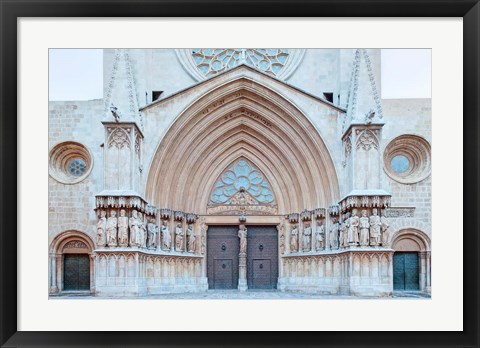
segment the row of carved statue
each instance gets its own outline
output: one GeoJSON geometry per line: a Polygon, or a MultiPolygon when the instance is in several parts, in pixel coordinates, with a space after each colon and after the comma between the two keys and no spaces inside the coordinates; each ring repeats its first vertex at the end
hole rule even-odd
{"type": "MultiPolygon", "coordinates": [[[[316,220],[316,231],[312,233],[312,223],[308,221],[303,222],[303,231],[299,232],[299,224],[293,223],[290,228],[289,241],[290,252],[294,253],[299,252],[324,251],[328,243],[330,250],[336,250],[342,248],[362,246],[360,247],[374,246],[388,246],[388,230],[390,225],[384,209],[381,216],[378,215],[378,210],[374,207],[369,217],[367,210],[362,210],[360,218],[357,209],[353,209],[351,213],[347,213],[343,215],[341,220],[333,218],[329,231],[328,241],[326,239],[325,232],[325,228],[323,220],[316,220]],[[315,240],[314,245],[312,245],[312,238],[314,234],[315,240]],[[301,238],[301,247],[300,244],[300,236],[301,238]]],[[[285,254],[285,236],[282,232],[280,235],[280,253],[285,254]]]]}
{"type": "Polygon", "coordinates": [[[175,251],[187,251],[193,253],[196,251],[196,238],[193,223],[188,223],[186,233],[186,244],[184,240],[185,235],[181,221],[176,223],[173,238],[170,232],[167,220],[163,220],[161,226],[159,235],[159,228],[153,216],[144,215],[136,210],[132,210],[130,218],[127,216],[125,208],[120,210],[120,216],[117,218],[117,211],[112,209],[107,219],[105,210],[101,210],[97,226],[97,247],[125,247],[146,248],[152,250],[160,249],[166,251],[171,251],[173,243],[175,251]]]}

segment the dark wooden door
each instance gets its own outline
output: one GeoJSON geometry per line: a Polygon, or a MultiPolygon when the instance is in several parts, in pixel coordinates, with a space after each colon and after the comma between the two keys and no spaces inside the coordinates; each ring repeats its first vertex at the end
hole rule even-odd
{"type": "Polygon", "coordinates": [[[63,290],[90,290],[90,262],[89,255],[85,254],[64,254],[64,283],[63,290]]]}
{"type": "Polygon", "coordinates": [[[247,283],[249,289],[274,289],[277,287],[278,275],[278,243],[277,230],[275,226],[251,226],[247,225],[247,231],[248,235],[247,242],[247,283]]]}
{"type": "Polygon", "coordinates": [[[419,272],[418,253],[414,252],[396,252],[394,255],[393,274],[394,278],[393,281],[394,290],[419,290],[419,272]]]}
{"type": "Polygon", "coordinates": [[[207,273],[209,289],[236,289],[238,286],[238,272],[239,266],[238,259],[239,249],[238,226],[209,226],[207,234],[207,273]]]}

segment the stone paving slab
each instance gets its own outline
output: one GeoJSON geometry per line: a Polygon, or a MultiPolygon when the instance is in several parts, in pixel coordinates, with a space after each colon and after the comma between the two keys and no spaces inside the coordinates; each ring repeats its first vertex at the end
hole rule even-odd
{"type": "Polygon", "coordinates": [[[430,294],[419,292],[410,291],[400,292],[394,292],[393,297],[359,297],[347,295],[330,295],[314,293],[305,293],[283,292],[272,290],[273,291],[263,290],[251,290],[244,292],[240,292],[237,290],[208,290],[210,291],[199,293],[182,293],[158,295],[154,295],[139,297],[97,297],[80,293],[76,294],[70,293],[71,294],[49,297],[52,299],[56,298],[59,299],[71,298],[78,299],[162,299],[197,299],[214,300],[218,299],[231,300],[257,299],[261,300],[294,299],[348,299],[352,300],[365,299],[377,299],[381,300],[390,299],[430,299],[430,294]]]}

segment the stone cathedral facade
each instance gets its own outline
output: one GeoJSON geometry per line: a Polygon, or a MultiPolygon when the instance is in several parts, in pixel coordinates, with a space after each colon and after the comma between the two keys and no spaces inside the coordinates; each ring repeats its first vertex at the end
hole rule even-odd
{"type": "Polygon", "coordinates": [[[431,99],[381,100],[380,51],[376,49],[104,49],[104,97],[100,100],[49,103],[49,296],[81,292],[114,297],[159,295],[167,293],[204,292],[210,289],[273,289],[277,291],[383,297],[402,290],[431,292],[431,99]]]}

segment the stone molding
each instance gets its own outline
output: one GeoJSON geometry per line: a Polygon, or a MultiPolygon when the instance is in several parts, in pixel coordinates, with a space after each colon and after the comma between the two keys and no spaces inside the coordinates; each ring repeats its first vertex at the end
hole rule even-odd
{"type": "Polygon", "coordinates": [[[289,101],[267,87],[247,78],[240,77],[206,93],[178,117],[160,142],[150,166],[145,192],[150,195],[148,200],[160,205],[167,204],[204,215],[207,209],[210,191],[215,181],[229,164],[242,157],[246,158],[271,180],[272,190],[277,201],[278,213],[283,214],[289,211],[300,211],[304,206],[322,204],[327,205],[338,200],[339,188],[335,167],[328,151],[317,130],[304,114],[289,101]],[[189,187],[181,196],[175,192],[175,187],[189,187]],[[249,111],[263,118],[253,118],[248,115],[249,111]],[[195,197],[194,201],[186,198],[195,197]],[[302,142],[294,141],[302,138],[302,142]]]}

